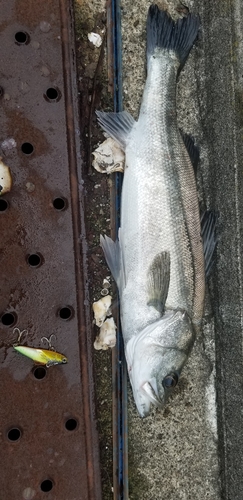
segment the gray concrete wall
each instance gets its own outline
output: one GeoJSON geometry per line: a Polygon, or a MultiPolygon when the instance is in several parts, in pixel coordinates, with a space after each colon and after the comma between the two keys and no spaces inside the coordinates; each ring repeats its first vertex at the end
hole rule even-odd
{"type": "Polygon", "coordinates": [[[242,130],[243,66],[242,62],[243,50],[243,5],[239,0],[232,2],[205,2],[202,11],[205,27],[203,54],[207,70],[204,88],[204,104],[200,105],[205,145],[208,149],[209,166],[206,170],[204,187],[211,203],[220,213],[220,229],[216,271],[213,278],[214,292],[215,337],[216,349],[216,378],[218,421],[218,441],[221,470],[222,498],[237,500],[243,499],[243,440],[242,411],[243,391],[242,378],[243,374],[242,357],[242,239],[243,151],[242,130]]]}

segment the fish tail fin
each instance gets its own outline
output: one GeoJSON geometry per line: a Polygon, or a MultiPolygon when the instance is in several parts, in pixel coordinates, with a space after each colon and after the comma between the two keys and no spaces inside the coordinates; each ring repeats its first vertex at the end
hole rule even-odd
{"type": "Polygon", "coordinates": [[[159,9],[157,5],[151,5],[148,12],[147,21],[147,59],[155,52],[156,47],[169,50],[175,52],[182,66],[183,65],[197,36],[200,22],[198,17],[191,14],[178,20],[177,22],[174,22],[167,12],[159,9]]]}

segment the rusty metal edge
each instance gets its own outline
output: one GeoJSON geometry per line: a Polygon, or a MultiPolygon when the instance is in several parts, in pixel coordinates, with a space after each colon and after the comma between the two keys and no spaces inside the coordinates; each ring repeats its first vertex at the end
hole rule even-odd
{"type": "Polygon", "coordinates": [[[72,0],[59,0],[62,23],[62,45],[64,78],[66,95],[65,96],[67,124],[67,136],[69,160],[72,217],[73,223],[77,297],[78,306],[78,320],[80,335],[80,345],[82,394],[86,444],[86,456],[88,476],[89,499],[98,500],[102,499],[99,460],[99,445],[95,414],[95,403],[93,370],[91,325],[89,301],[86,236],[85,231],[84,201],[82,197],[82,167],[81,163],[79,127],[80,120],[76,74],[77,76],[74,28],[74,12],[72,0]]]}
{"type": "MultiPolygon", "coordinates": [[[[113,496],[114,500],[128,500],[128,430],[127,407],[127,372],[121,328],[119,321],[119,311],[117,311],[116,319],[117,325],[117,345],[112,351],[112,385],[113,389],[112,398],[113,445],[113,496]]],[[[114,111],[122,111],[123,107],[122,102],[122,52],[121,29],[121,18],[120,0],[107,0],[107,48],[108,70],[108,80],[109,90],[113,93],[114,111]]],[[[121,174],[112,174],[112,184],[110,196],[111,202],[111,237],[116,240],[119,226],[120,199],[122,182],[122,178],[121,174]]]]}

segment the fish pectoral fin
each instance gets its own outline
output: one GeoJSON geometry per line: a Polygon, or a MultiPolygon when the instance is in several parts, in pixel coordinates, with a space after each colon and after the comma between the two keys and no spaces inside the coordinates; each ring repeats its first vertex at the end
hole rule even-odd
{"type": "Polygon", "coordinates": [[[117,112],[119,113],[111,112],[106,112],[96,111],[97,118],[99,123],[104,130],[111,137],[121,146],[123,150],[125,150],[129,135],[135,123],[135,121],[131,115],[127,111],[117,112]]]}
{"type": "Polygon", "coordinates": [[[203,214],[201,218],[201,234],[203,242],[204,255],[205,261],[205,273],[207,279],[210,274],[214,261],[214,252],[217,244],[216,227],[218,216],[215,212],[211,210],[206,210],[203,214]]]}
{"type": "Polygon", "coordinates": [[[164,251],[159,254],[155,256],[152,263],[149,268],[148,275],[148,300],[147,305],[152,306],[162,314],[163,314],[168,293],[169,284],[170,280],[170,255],[168,251],[164,251]]]}

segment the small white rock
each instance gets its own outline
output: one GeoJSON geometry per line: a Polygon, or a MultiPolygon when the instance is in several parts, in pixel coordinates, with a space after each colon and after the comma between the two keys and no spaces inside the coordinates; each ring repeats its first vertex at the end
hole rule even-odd
{"type": "Polygon", "coordinates": [[[92,32],[90,33],[88,33],[88,38],[91,43],[96,47],[100,47],[102,43],[102,39],[100,35],[96,33],[92,32]]]}
{"type": "Polygon", "coordinates": [[[8,138],[4,140],[1,144],[1,146],[2,150],[6,151],[8,150],[12,150],[10,149],[16,148],[17,144],[14,138],[8,138]]]}
{"type": "Polygon", "coordinates": [[[40,72],[41,70],[41,75],[45,77],[49,76],[50,75],[50,71],[48,67],[43,65],[43,67],[42,65],[40,72]]]}
{"type": "Polygon", "coordinates": [[[40,47],[40,43],[38,41],[34,40],[30,42],[30,45],[36,50],[38,50],[40,47]]]}
{"type": "Polygon", "coordinates": [[[8,166],[4,164],[1,157],[0,158],[0,195],[1,195],[11,190],[12,183],[12,179],[10,170],[8,166]]]}
{"type": "Polygon", "coordinates": [[[32,182],[28,182],[25,184],[27,192],[30,193],[34,192],[35,188],[35,184],[32,183],[32,182]]]}
{"type": "Polygon", "coordinates": [[[18,87],[19,91],[23,93],[23,94],[27,94],[30,90],[30,87],[27,82],[21,81],[20,81],[18,85],[18,87]]]}
{"type": "Polygon", "coordinates": [[[94,159],[92,165],[96,170],[102,173],[110,174],[117,171],[122,172],[124,171],[125,155],[121,148],[116,141],[111,138],[107,138],[93,153],[94,159]]]}
{"type": "Polygon", "coordinates": [[[107,318],[100,328],[100,333],[96,338],[95,342],[94,343],[94,348],[97,350],[106,350],[109,348],[113,348],[116,344],[116,328],[115,322],[113,317],[109,318],[107,318]]]}
{"type": "Polygon", "coordinates": [[[111,295],[106,295],[96,302],[95,301],[92,305],[93,311],[94,312],[95,324],[99,327],[101,327],[105,320],[106,316],[108,316],[112,313],[110,312],[111,300],[111,295]]]}
{"type": "Polygon", "coordinates": [[[110,282],[106,277],[103,281],[103,288],[107,288],[107,289],[111,287],[111,283],[110,282]]]}
{"type": "Polygon", "coordinates": [[[50,23],[46,21],[41,21],[39,25],[41,31],[45,33],[48,33],[50,31],[51,27],[50,23]]]}

